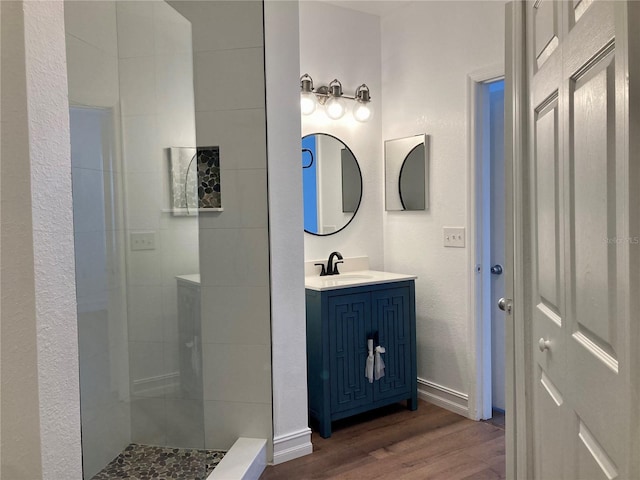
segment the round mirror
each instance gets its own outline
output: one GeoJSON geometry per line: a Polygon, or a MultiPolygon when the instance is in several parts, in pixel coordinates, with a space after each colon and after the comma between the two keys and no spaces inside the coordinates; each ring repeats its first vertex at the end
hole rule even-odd
{"type": "Polygon", "coordinates": [[[328,134],[319,133],[303,136],[302,142],[303,191],[304,211],[304,231],[316,235],[330,235],[338,232],[346,227],[354,217],[359,207],[362,194],[362,178],[360,168],[356,159],[351,150],[340,139],[328,134]]]}

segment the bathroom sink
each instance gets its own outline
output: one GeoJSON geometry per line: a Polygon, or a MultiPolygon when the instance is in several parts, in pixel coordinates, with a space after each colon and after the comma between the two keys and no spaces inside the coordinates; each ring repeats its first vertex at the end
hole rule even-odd
{"type": "Polygon", "coordinates": [[[333,276],[332,277],[331,279],[337,281],[342,281],[363,280],[372,279],[374,275],[362,274],[352,274],[346,273],[348,274],[341,274],[333,276]]]}

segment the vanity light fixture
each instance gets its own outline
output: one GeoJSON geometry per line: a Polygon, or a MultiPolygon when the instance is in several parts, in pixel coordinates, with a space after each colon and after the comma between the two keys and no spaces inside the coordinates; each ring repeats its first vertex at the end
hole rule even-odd
{"type": "Polygon", "coordinates": [[[309,115],[313,113],[316,109],[317,105],[316,97],[313,92],[314,88],[312,79],[309,75],[305,74],[300,78],[301,84],[301,90],[300,99],[301,111],[303,115],[309,115]]]}
{"type": "Polygon", "coordinates": [[[370,91],[366,84],[363,84],[357,88],[354,96],[352,97],[343,94],[342,84],[338,79],[334,79],[328,86],[321,86],[316,89],[314,88],[312,79],[307,73],[300,77],[301,93],[300,102],[302,115],[309,115],[315,112],[318,104],[322,105],[328,117],[335,120],[342,118],[345,114],[347,110],[346,99],[355,101],[355,106],[353,110],[353,115],[356,120],[360,122],[365,122],[369,120],[373,114],[373,110],[371,106],[370,91]]]}
{"type": "Polygon", "coordinates": [[[357,120],[361,122],[365,122],[369,120],[373,114],[373,110],[370,99],[370,93],[369,88],[365,85],[367,84],[363,84],[357,88],[355,94],[355,101],[356,103],[353,111],[353,115],[357,120]]]}

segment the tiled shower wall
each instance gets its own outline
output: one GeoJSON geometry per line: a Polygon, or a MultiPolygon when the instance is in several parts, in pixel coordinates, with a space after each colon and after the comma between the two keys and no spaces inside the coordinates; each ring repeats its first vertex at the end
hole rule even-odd
{"type": "Polygon", "coordinates": [[[205,439],[206,447],[228,449],[239,436],[272,439],[269,259],[266,160],[266,143],[263,30],[263,7],[261,1],[178,1],[170,3],[193,24],[197,141],[200,146],[218,145],[220,149],[222,202],[224,212],[200,214],[200,230],[205,439]]]}

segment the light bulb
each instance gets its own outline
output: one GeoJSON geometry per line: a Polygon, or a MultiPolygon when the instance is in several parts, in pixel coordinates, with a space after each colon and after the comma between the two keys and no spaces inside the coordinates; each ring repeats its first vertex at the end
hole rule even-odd
{"type": "Polygon", "coordinates": [[[357,101],[353,111],[353,115],[356,120],[360,122],[366,122],[372,117],[373,113],[373,109],[370,102],[361,102],[357,101]]]}
{"type": "Polygon", "coordinates": [[[344,99],[337,97],[330,97],[325,104],[325,110],[327,115],[332,119],[336,120],[342,118],[346,112],[346,107],[344,99]]]}
{"type": "Polygon", "coordinates": [[[302,92],[300,96],[300,101],[301,113],[304,115],[309,115],[313,113],[316,109],[317,103],[315,94],[310,92],[302,92]]]}

